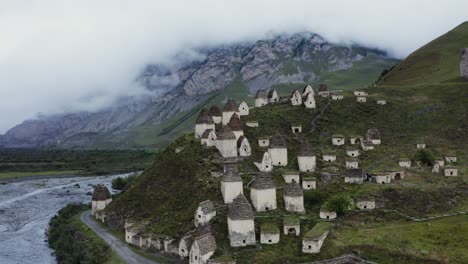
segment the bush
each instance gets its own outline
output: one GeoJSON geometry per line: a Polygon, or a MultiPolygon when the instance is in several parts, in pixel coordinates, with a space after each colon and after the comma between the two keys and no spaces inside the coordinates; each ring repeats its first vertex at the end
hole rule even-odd
{"type": "Polygon", "coordinates": [[[80,222],[74,221],[74,217],[84,211],[89,209],[87,205],[81,204],[69,204],[58,212],[58,215],[54,216],[49,223],[50,226],[48,235],[50,247],[55,250],[55,254],[58,264],[67,263],[106,263],[109,259],[111,255],[111,248],[101,240],[96,238],[87,236],[82,231],[80,225],[85,225],[80,222]]]}
{"type": "Polygon", "coordinates": [[[432,154],[430,152],[423,149],[421,149],[417,151],[414,157],[415,162],[416,161],[420,161],[422,165],[431,166],[434,164],[434,158],[432,154]]]}
{"type": "Polygon", "coordinates": [[[327,204],[328,208],[336,212],[339,216],[344,214],[350,208],[351,204],[350,200],[347,197],[343,196],[335,196],[330,199],[327,204]]]}
{"type": "Polygon", "coordinates": [[[137,176],[137,174],[132,174],[127,177],[123,178],[124,177],[117,177],[116,179],[112,180],[112,188],[118,190],[123,190],[129,186],[129,185],[137,176]]]}

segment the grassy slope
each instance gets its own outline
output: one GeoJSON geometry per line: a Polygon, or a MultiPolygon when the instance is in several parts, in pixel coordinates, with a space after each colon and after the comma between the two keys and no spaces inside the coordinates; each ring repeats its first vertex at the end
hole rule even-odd
{"type": "MultiPolygon", "coordinates": [[[[210,106],[215,104],[222,108],[228,97],[238,101],[245,100],[249,105],[253,106],[254,102],[254,97],[249,92],[247,87],[240,80],[235,80],[224,89],[213,94],[206,100],[189,110],[178,114],[159,125],[139,128],[132,131],[131,136],[132,145],[137,147],[144,148],[148,147],[161,149],[170,144],[176,138],[181,135],[190,131],[201,108],[210,106]]],[[[355,62],[355,65],[349,69],[321,73],[321,80],[311,83],[315,86],[320,83],[325,82],[335,89],[350,89],[363,87],[374,81],[379,75],[383,69],[388,68],[399,61],[390,59],[384,60],[379,59],[374,56],[368,56],[361,61],[355,62]]],[[[297,89],[302,89],[307,83],[301,84],[285,84],[275,86],[282,95],[289,95],[292,90],[297,89]]]]}
{"type": "MultiPolygon", "coordinates": [[[[374,127],[380,130],[383,144],[359,157],[361,166],[370,173],[396,167],[399,157],[413,157],[416,151],[415,143],[422,139],[428,144],[428,151],[437,157],[454,150],[459,158],[458,166],[461,176],[450,178],[432,174],[430,167],[415,167],[405,172],[408,178],[385,185],[370,184],[350,185],[339,182],[328,184],[319,182],[317,190],[305,192],[304,200],[307,213],[301,217],[301,229],[304,234],[318,222],[318,210],[327,200],[336,195],[343,195],[351,198],[364,194],[373,194],[385,203],[386,208],[397,209],[413,216],[427,216],[467,209],[468,199],[467,195],[468,119],[466,112],[468,101],[468,83],[442,81],[457,79],[453,65],[442,65],[439,71],[450,77],[443,78],[437,73],[415,85],[401,85],[409,82],[407,77],[425,67],[425,58],[419,62],[410,63],[409,74],[395,75],[394,82],[367,89],[370,94],[367,104],[358,104],[350,92],[345,93],[345,100],[331,103],[320,118],[315,118],[327,103],[324,99],[317,98],[317,111],[286,105],[267,106],[260,109],[253,109],[248,119],[260,121],[260,128],[243,128],[254,150],[258,150],[255,139],[260,136],[270,136],[278,132],[287,137],[289,162],[286,168],[274,170],[273,178],[279,188],[277,192],[278,210],[266,213],[258,213],[256,221],[257,233],[262,223],[277,224],[281,231],[281,218],[286,214],[282,197],[284,182],[280,173],[285,170],[297,169],[296,153],[304,137],[312,142],[317,154],[332,150],[338,155],[338,161],[334,166],[340,171],[346,158],[343,147],[332,147],[330,143],[331,135],[335,133],[365,135],[367,128],[374,127]],[[304,133],[300,136],[292,135],[289,124],[303,124],[304,133]],[[377,98],[386,98],[387,106],[376,106],[377,98]],[[315,119],[315,130],[311,132],[311,122],[315,119]]],[[[301,254],[301,239],[281,236],[280,244],[234,249],[229,246],[225,213],[225,209],[221,206],[213,223],[218,245],[217,255],[231,255],[241,263],[295,263],[333,257],[346,253],[353,253],[380,263],[466,263],[468,259],[465,248],[468,231],[466,227],[467,216],[460,216],[420,223],[409,222],[396,214],[379,210],[349,215],[342,218],[341,224],[333,229],[320,254],[314,255],[301,254]]],[[[210,159],[216,152],[201,149],[190,137],[184,137],[172,144],[166,151],[167,159],[158,160],[152,169],[145,172],[147,176],[136,187],[115,200],[114,210],[127,207],[129,215],[138,216],[145,220],[157,219],[152,225],[152,230],[164,234],[177,235],[190,228],[193,213],[198,202],[208,198],[218,204],[222,204],[219,188],[219,179],[209,178],[208,170],[222,170],[219,161],[210,159]],[[180,145],[193,147],[185,150],[188,157],[174,157],[174,149],[180,145]],[[174,160],[179,161],[179,168],[189,166],[186,171],[173,167],[174,160]],[[148,192],[157,189],[160,203],[152,201],[157,195],[148,192]],[[169,206],[176,209],[167,212],[169,206]],[[172,183],[164,185],[170,178],[172,183]]],[[[241,162],[240,168],[245,185],[244,192],[249,197],[248,183],[252,178],[251,171],[257,171],[250,157],[241,162]]],[[[290,92],[292,85],[277,86],[281,93],[286,94],[290,92]]],[[[318,161],[318,167],[322,170],[330,166],[318,161]]]]}
{"type": "Polygon", "coordinates": [[[434,83],[449,82],[457,82],[461,81],[459,67],[460,49],[464,47],[468,47],[468,22],[465,22],[438,38],[430,42],[414,52],[385,76],[382,80],[377,83],[381,85],[422,85],[434,83]]]}
{"type": "MultiPolygon", "coordinates": [[[[371,95],[367,104],[357,104],[350,92],[342,101],[332,102],[323,115],[317,119],[315,132],[309,134],[310,124],[327,102],[321,98],[317,98],[318,110],[313,110],[287,105],[268,106],[252,110],[248,119],[260,120],[260,128],[244,128],[244,132],[254,149],[259,149],[254,139],[262,136],[282,133],[288,141],[289,164],[287,168],[274,170],[274,179],[279,187],[285,186],[280,171],[297,169],[296,155],[301,139],[290,132],[290,123],[299,123],[303,125],[303,136],[313,143],[317,153],[332,149],[337,153],[339,162],[335,165],[342,171],[345,157],[343,147],[331,148],[330,138],[333,133],[364,135],[369,126],[379,128],[384,142],[373,151],[364,153],[360,159],[363,168],[375,171],[396,167],[398,157],[413,157],[416,151],[415,142],[423,137],[427,143],[429,151],[435,156],[441,156],[449,151],[456,151],[460,160],[458,164],[461,175],[467,175],[468,122],[464,107],[468,102],[468,85],[453,84],[416,87],[375,87],[368,90],[371,95]],[[387,98],[387,106],[376,106],[376,98],[387,98]]],[[[212,199],[216,204],[222,205],[219,179],[210,177],[209,171],[220,171],[222,166],[215,150],[204,149],[189,135],[180,138],[168,147],[133,187],[112,203],[111,210],[124,211],[127,216],[150,222],[149,229],[157,234],[179,236],[192,227],[192,220],[197,204],[205,199],[212,199]],[[174,149],[181,146],[185,149],[177,155],[174,149]]],[[[386,208],[395,208],[415,216],[437,214],[456,209],[465,209],[467,197],[464,190],[468,188],[464,176],[450,179],[440,176],[433,176],[429,167],[409,169],[407,179],[383,186],[374,184],[348,185],[342,183],[324,184],[319,182],[318,190],[305,193],[305,204],[307,213],[301,223],[304,231],[312,227],[317,221],[318,210],[325,201],[338,194],[353,197],[359,194],[374,194],[387,202],[386,208]]],[[[263,246],[263,250],[231,249],[228,245],[225,209],[220,207],[214,225],[220,249],[217,254],[235,255],[239,260],[255,259],[260,263],[272,263],[282,260],[301,261],[325,258],[356,250],[365,257],[379,261],[387,259],[396,263],[417,263],[421,261],[447,258],[456,263],[459,257],[454,255],[428,255],[413,246],[414,241],[410,239],[408,251],[400,253],[394,248],[379,249],[376,254],[372,246],[376,246],[375,241],[369,244],[359,241],[345,243],[343,237],[350,236],[345,229],[336,231],[336,236],[332,235],[329,243],[337,243],[332,247],[326,246],[326,250],[318,255],[301,255],[300,250],[300,239],[284,237],[278,246],[263,246]]],[[[257,227],[264,222],[272,222],[280,227],[284,208],[281,189],[277,191],[278,211],[258,214],[267,217],[256,220],[257,227]]],[[[241,165],[240,170],[246,173],[242,175],[246,185],[253,178],[248,172],[257,171],[249,157],[241,165]]],[[[382,228],[382,232],[394,232],[406,223],[395,223],[394,229],[382,228]]],[[[423,248],[430,247],[436,241],[428,240],[417,245],[423,248]]],[[[329,166],[318,161],[318,166],[322,169],[329,166]]],[[[245,195],[249,198],[249,189],[245,185],[245,195]]],[[[392,217],[383,216],[384,221],[392,221],[392,217]]],[[[364,223],[363,228],[369,227],[364,223]]]]}

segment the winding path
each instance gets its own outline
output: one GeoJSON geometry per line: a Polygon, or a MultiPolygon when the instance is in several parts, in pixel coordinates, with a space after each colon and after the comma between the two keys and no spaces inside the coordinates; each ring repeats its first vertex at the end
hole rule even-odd
{"type": "Polygon", "coordinates": [[[112,234],[107,230],[103,228],[91,218],[91,211],[86,211],[88,212],[83,213],[80,218],[82,222],[86,224],[90,228],[99,236],[126,262],[130,264],[160,264],[160,263],[150,260],[139,255],[129,248],[129,246],[120,240],[112,234]]]}

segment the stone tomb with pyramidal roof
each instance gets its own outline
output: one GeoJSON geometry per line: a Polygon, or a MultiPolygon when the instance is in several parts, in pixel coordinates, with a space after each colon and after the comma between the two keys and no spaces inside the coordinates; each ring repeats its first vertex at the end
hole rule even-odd
{"type": "Polygon", "coordinates": [[[236,197],[232,203],[228,205],[228,227],[230,243],[231,247],[240,247],[245,246],[252,245],[256,244],[255,235],[254,214],[251,206],[246,198],[242,193],[236,197]]]}
{"type": "Polygon", "coordinates": [[[267,173],[262,173],[253,180],[250,190],[250,196],[252,203],[253,207],[258,211],[268,211],[277,209],[276,192],[276,187],[270,175],[266,174],[267,173]]]}

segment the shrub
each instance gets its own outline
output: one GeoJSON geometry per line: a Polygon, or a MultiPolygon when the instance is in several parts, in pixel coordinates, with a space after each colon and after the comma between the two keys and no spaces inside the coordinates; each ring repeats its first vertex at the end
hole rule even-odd
{"type": "Polygon", "coordinates": [[[343,196],[334,196],[328,201],[327,206],[330,209],[334,211],[339,215],[342,215],[350,208],[351,204],[350,200],[347,197],[343,196]]]}
{"type": "Polygon", "coordinates": [[[88,206],[83,204],[70,204],[60,210],[57,215],[52,218],[49,224],[50,227],[48,235],[49,241],[49,246],[55,250],[55,255],[58,263],[106,263],[110,257],[111,253],[110,247],[102,241],[96,238],[87,236],[83,233],[81,225],[85,225],[78,221],[74,221],[74,217],[78,214],[88,209],[88,206]]]}
{"type": "Polygon", "coordinates": [[[420,163],[427,166],[432,166],[434,163],[434,159],[433,155],[429,151],[422,149],[421,149],[417,151],[414,157],[414,160],[422,162],[420,163]]]}

